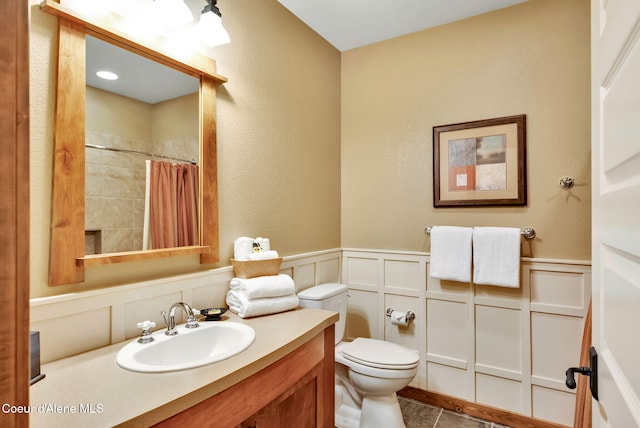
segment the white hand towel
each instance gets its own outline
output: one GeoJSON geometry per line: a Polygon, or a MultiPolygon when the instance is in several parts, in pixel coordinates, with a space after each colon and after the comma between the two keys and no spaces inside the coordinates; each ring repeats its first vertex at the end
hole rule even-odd
{"type": "Polygon", "coordinates": [[[247,260],[247,255],[253,252],[253,247],[254,239],[249,237],[238,237],[234,242],[234,259],[242,261],[247,260]]]}
{"type": "Polygon", "coordinates": [[[431,230],[430,276],[434,278],[464,282],[471,282],[472,241],[472,228],[451,226],[434,226],[431,230]]]}
{"type": "Polygon", "coordinates": [[[520,249],[521,233],[519,228],[492,227],[476,227],[473,232],[473,254],[474,272],[473,279],[474,283],[516,288],[520,287],[520,249]]]}
{"type": "Polygon", "coordinates": [[[230,282],[230,289],[242,294],[249,299],[285,296],[295,293],[295,284],[293,280],[290,276],[283,274],[277,274],[279,275],[264,276],[247,279],[237,278],[233,278],[230,282]]]}
{"type": "Polygon", "coordinates": [[[262,260],[274,259],[279,257],[278,251],[274,250],[270,250],[268,251],[264,251],[251,253],[247,254],[246,259],[247,260],[251,261],[262,260]]]}
{"type": "Polygon", "coordinates": [[[249,299],[243,294],[233,290],[229,290],[226,297],[226,301],[230,310],[237,314],[242,318],[246,318],[277,313],[294,309],[298,306],[299,302],[297,295],[293,294],[285,296],[255,299],[249,299]]]}

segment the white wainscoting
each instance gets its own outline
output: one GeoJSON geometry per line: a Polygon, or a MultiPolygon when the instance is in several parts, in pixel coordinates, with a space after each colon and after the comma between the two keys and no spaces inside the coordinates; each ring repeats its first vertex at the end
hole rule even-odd
{"type": "Polygon", "coordinates": [[[349,310],[347,320],[347,338],[370,337],[391,341],[418,350],[421,356],[420,371],[410,386],[448,395],[568,426],[573,426],[575,394],[564,385],[566,368],[578,365],[583,325],[591,294],[591,262],[523,258],[521,262],[521,287],[517,289],[469,284],[433,279],[428,276],[429,256],[425,253],[344,249],[342,265],[342,281],[349,285],[349,310]],[[417,318],[406,328],[392,325],[385,312],[388,307],[401,311],[412,310],[417,318]]]}
{"type": "MultiPolygon", "coordinates": [[[[531,259],[523,258],[521,266],[521,288],[513,289],[440,281],[428,277],[429,257],[426,253],[347,249],[334,249],[286,257],[280,271],[295,279],[297,292],[320,283],[341,281],[349,286],[348,338],[371,337],[391,341],[420,351],[420,371],[410,386],[445,394],[565,425],[572,426],[575,394],[564,386],[566,368],[578,365],[583,323],[591,293],[591,262],[531,259]],[[386,308],[414,312],[417,318],[406,327],[393,326],[385,314],[386,308]]],[[[138,336],[136,323],[148,319],[156,322],[159,329],[165,326],[159,312],[175,302],[184,301],[198,308],[225,306],[225,297],[232,274],[231,266],[197,273],[72,294],[31,299],[31,329],[40,331],[42,363],[49,362],[138,336]]]]}
{"type": "MultiPolygon", "coordinates": [[[[183,301],[197,308],[226,307],[225,299],[229,282],[233,275],[231,266],[207,271],[79,293],[31,299],[31,330],[40,331],[41,349],[41,361],[45,363],[129,339],[138,335],[137,323],[148,319],[156,322],[156,329],[164,328],[164,322],[160,314],[161,309],[167,310],[174,302],[183,301]]],[[[280,271],[292,277],[296,284],[296,290],[300,291],[320,283],[339,281],[341,269],[341,249],[328,250],[285,257],[280,271]]]]}

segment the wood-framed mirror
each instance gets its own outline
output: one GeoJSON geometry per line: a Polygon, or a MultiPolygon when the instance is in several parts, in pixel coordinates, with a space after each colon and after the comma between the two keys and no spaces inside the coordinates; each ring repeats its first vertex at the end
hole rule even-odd
{"type": "Polygon", "coordinates": [[[55,104],[50,260],[49,265],[49,285],[59,285],[83,282],[85,267],[168,257],[200,254],[200,263],[213,263],[219,261],[217,193],[216,116],[216,86],[228,80],[217,74],[215,60],[193,52],[188,59],[179,59],[141,42],[133,40],[115,29],[106,28],[81,16],[53,0],[45,0],[41,7],[47,12],[58,17],[59,27],[56,99],[55,104]],[[85,160],[86,131],[85,118],[86,96],[86,35],[91,36],[196,78],[199,82],[199,157],[198,173],[199,177],[198,206],[198,242],[194,245],[146,250],[93,254],[87,255],[85,249],[85,212],[85,160]]]}

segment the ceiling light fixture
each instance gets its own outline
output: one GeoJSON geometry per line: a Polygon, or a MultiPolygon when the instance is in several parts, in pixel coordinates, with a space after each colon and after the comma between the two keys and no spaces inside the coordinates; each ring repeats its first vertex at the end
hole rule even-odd
{"type": "Polygon", "coordinates": [[[97,76],[106,80],[116,80],[118,79],[118,75],[112,72],[108,71],[100,71],[96,72],[96,74],[97,76]]]}
{"type": "Polygon", "coordinates": [[[205,45],[212,47],[230,43],[230,39],[229,35],[222,24],[221,13],[217,6],[216,7],[217,0],[206,0],[207,4],[202,11],[202,13],[199,21],[194,28],[198,36],[205,45]]]}

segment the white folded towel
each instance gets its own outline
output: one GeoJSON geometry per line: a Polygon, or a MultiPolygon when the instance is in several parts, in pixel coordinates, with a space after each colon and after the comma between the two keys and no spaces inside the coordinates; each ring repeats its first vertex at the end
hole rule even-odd
{"type": "Polygon", "coordinates": [[[271,251],[264,251],[251,253],[247,254],[246,259],[247,260],[251,261],[262,260],[274,259],[279,257],[279,256],[278,252],[274,250],[269,250],[271,251]]]}
{"type": "Polygon", "coordinates": [[[295,293],[295,284],[293,280],[289,275],[281,274],[276,275],[255,277],[250,279],[234,278],[230,281],[230,289],[243,294],[246,298],[251,299],[270,297],[277,297],[289,295],[295,293]]]}
{"type": "Polygon", "coordinates": [[[434,278],[464,282],[471,282],[472,241],[472,228],[451,226],[433,226],[431,232],[430,276],[434,278]]]}
{"type": "Polygon", "coordinates": [[[238,237],[234,242],[234,259],[239,260],[247,260],[247,255],[253,252],[253,247],[254,239],[249,237],[238,237]]]}
{"type": "Polygon", "coordinates": [[[229,290],[226,297],[226,301],[230,310],[237,314],[242,318],[246,318],[277,313],[294,309],[298,306],[299,302],[297,295],[293,294],[285,296],[254,299],[248,299],[244,294],[234,290],[229,290]]]}
{"type": "Polygon", "coordinates": [[[516,288],[520,287],[520,251],[521,231],[517,228],[493,227],[476,227],[473,232],[473,283],[516,288]]]}

